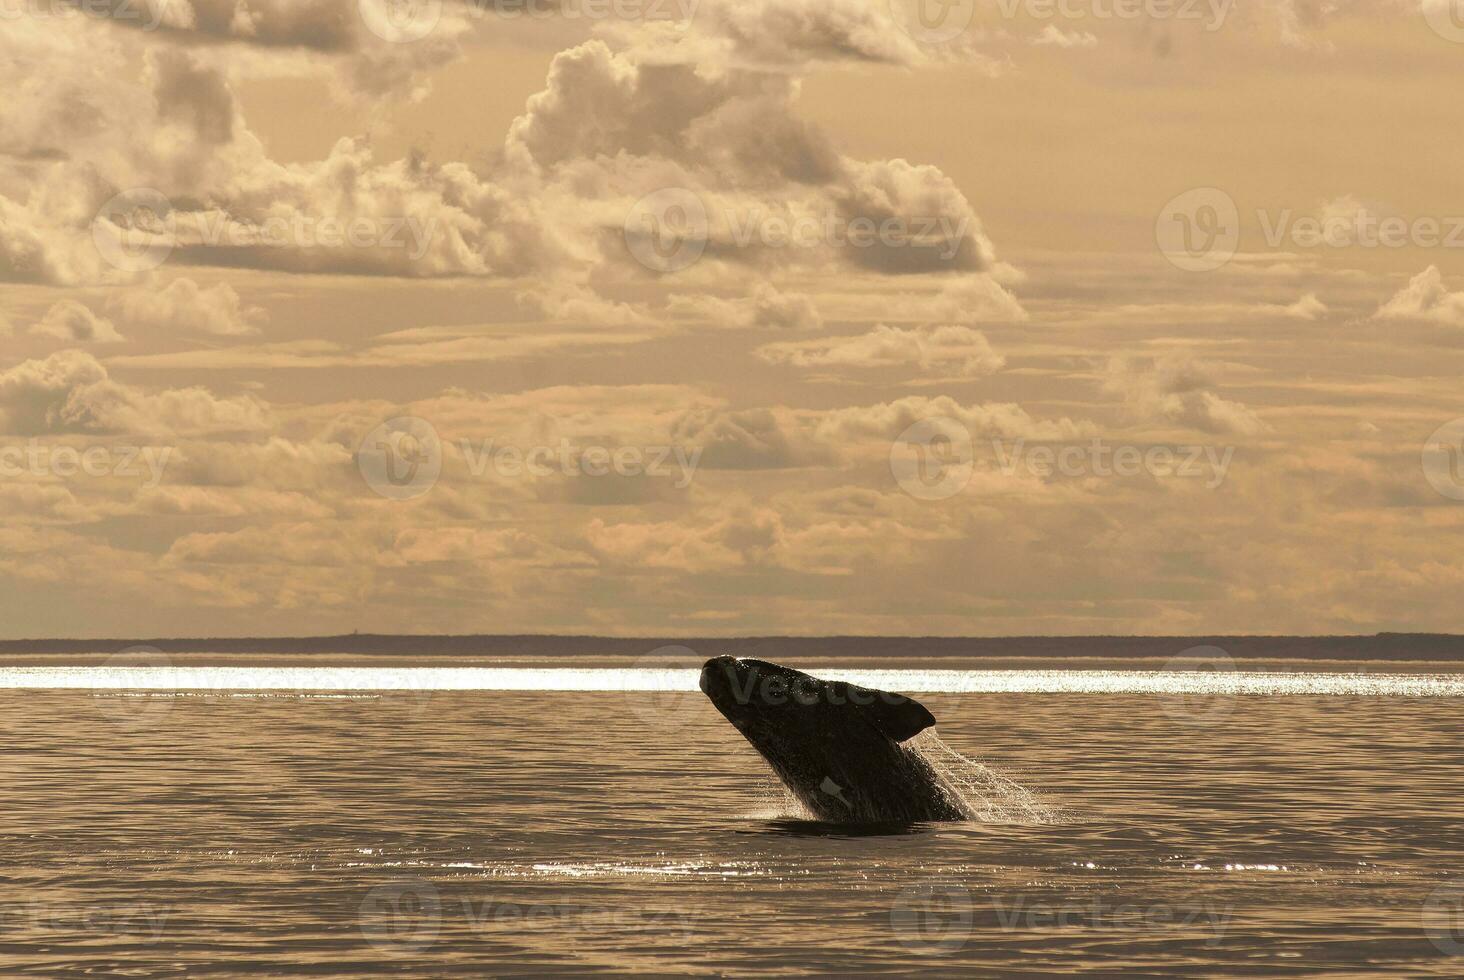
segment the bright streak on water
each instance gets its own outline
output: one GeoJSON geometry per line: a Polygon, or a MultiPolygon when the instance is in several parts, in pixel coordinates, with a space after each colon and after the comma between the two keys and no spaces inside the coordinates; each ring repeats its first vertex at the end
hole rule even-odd
{"type": "MultiPolygon", "coordinates": [[[[52,666],[0,668],[0,689],[58,689],[186,691],[580,691],[585,692],[698,691],[697,669],[613,668],[426,667],[52,666]]],[[[913,693],[1177,694],[1186,695],[1310,695],[1385,697],[1464,697],[1464,674],[1423,674],[1232,671],[857,669],[821,669],[818,675],[886,690],[913,693]]]]}

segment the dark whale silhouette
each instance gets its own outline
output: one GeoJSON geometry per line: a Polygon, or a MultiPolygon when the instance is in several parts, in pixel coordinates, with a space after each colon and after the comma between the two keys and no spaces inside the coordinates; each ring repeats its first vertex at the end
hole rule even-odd
{"type": "Polygon", "coordinates": [[[708,661],[701,670],[700,687],[719,711],[745,736],[799,801],[819,820],[835,823],[894,823],[965,820],[971,817],[959,793],[919,751],[903,743],[935,724],[935,717],[921,704],[904,696],[837,681],[826,681],[794,669],[765,661],[721,656],[708,661]]]}

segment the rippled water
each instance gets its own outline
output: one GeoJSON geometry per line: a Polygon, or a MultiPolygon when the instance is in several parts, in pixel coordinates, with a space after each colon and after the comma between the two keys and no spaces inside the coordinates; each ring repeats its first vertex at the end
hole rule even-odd
{"type": "Polygon", "coordinates": [[[0,670],[4,806],[0,808],[0,973],[13,974],[235,975],[608,973],[851,973],[1186,975],[1464,975],[1464,807],[1460,800],[1464,705],[1451,667],[1366,665],[1328,674],[1268,672],[1266,684],[1138,676],[1119,684],[1061,671],[1018,677],[986,670],[948,675],[920,698],[940,720],[929,753],[964,752],[1035,794],[1050,809],[1013,821],[854,832],[796,821],[755,754],[698,693],[675,690],[593,690],[433,690],[423,677],[328,694],[293,676],[286,692],[204,685],[189,692],[60,689],[55,679],[0,670]]]}

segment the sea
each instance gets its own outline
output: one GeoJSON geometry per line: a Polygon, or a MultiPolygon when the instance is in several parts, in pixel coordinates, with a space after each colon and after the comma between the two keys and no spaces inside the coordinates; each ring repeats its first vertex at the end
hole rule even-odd
{"type": "Polygon", "coordinates": [[[821,657],[792,662],[803,670],[916,696],[939,721],[913,744],[962,788],[978,820],[876,828],[809,821],[756,753],[698,691],[695,662],[616,657],[454,660],[140,653],[83,662],[59,654],[0,662],[0,975],[45,977],[691,975],[762,976],[839,975],[1189,977],[1464,977],[1464,666],[1455,663],[1286,661],[821,657]]]}

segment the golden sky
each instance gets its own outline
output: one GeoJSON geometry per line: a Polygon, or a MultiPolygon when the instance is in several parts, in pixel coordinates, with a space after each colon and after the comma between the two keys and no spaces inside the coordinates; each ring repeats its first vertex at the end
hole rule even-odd
{"type": "Polygon", "coordinates": [[[1458,629],[1464,490],[1464,252],[1463,1],[1225,3],[1221,0],[542,0],[115,0],[83,7],[29,0],[10,5],[0,41],[0,583],[3,636],[466,632],[963,634],[1319,633],[1458,629]]]}

